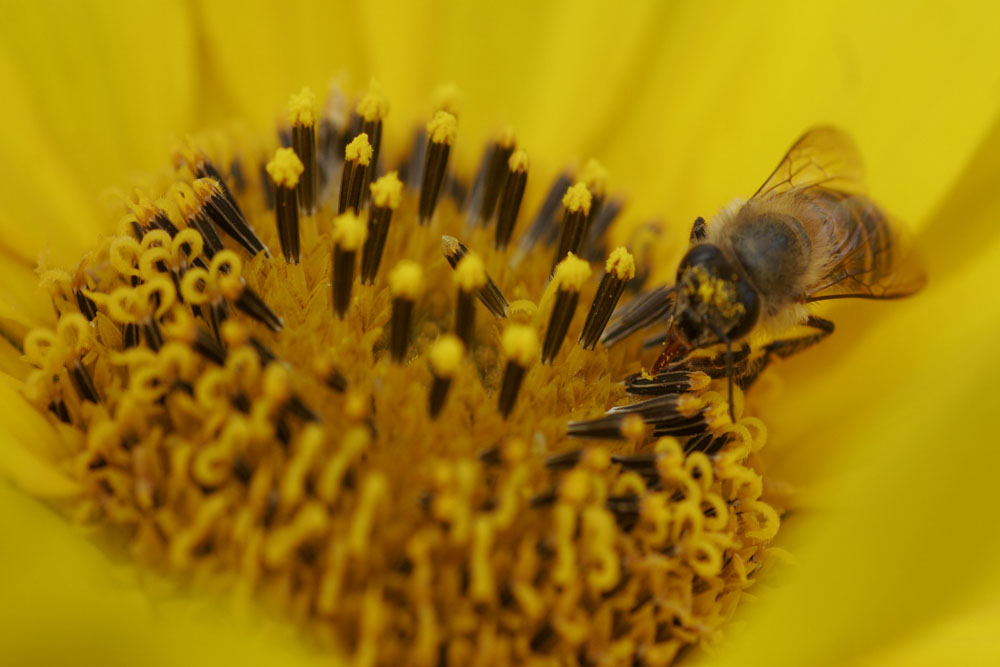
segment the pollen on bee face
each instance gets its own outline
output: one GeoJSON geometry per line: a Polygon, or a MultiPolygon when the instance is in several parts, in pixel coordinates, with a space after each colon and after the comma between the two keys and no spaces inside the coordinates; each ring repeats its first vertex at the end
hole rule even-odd
{"type": "MultiPolygon", "coordinates": [[[[277,136],[185,141],[167,178],[123,204],[118,234],[101,238],[74,271],[49,271],[41,281],[60,314],[54,328],[30,331],[22,345],[34,368],[23,391],[41,412],[74,434],[56,465],[74,474],[83,490],[69,509],[72,518],[126,539],[128,556],[174,577],[256,597],[301,625],[322,647],[362,664],[667,663],[684,647],[715,639],[759,569],[780,517],[764,486],[758,454],[767,433],[751,416],[732,422],[714,385],[719,367],[675,364],[654,375],[642,372],[656,356],[629,335],[665,318],[674,293],[644,287],[650,252],[608,242],[624,201],[610,187],[609,173],[594,160],[538,183],[529,180],[529,155],[544,155],[543,146],[523,146],[511,127],[488,136],[475,174],[461,172],[450,153],[474,139],[461,138],[457,92],[444,89],[429,118],[422,118],[408,155],[382,141],[386,123],[409,123],[376,81],[354,99],[337,90],[324,102],[307,88],[290,97],[277,136]]],[[[703,296],[719,300],[727,285],[712,283],[703,296]]]]}

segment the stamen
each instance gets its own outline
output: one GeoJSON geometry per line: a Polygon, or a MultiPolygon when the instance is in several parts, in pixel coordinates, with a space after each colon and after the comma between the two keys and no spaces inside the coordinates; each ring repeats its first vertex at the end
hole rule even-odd
{"type": "Polygon", "coordinates": [[[276,225],[283,254],[287,263],[298,263],[301,257],[300,244],[298,194],[297,186],[305,167],[294,151],[288,148],[278,148],[272,161],[267,163],[266,170],[274,185],[276,225]]]}
{"type": "MultiPolygon", "coordinates": [[[[485,286],[479,290],[478,295],[479,299],[496,318],[503,319],[507,317],[508,302],[494,281],[487,274],[485,286]]],[[[468,249],[453,236],[442,236],[442,251],[452,268],[456,268],[460,260],[468,253],[468,249]]]]}
{"type": "Polygon", "coordinates": [[[609,348],[638,330],[646,327],[666,318],[673,308],[674,290],[673,286],[661,286],[636,298],[618,313],[616,322],[604,332],[601,338],[601,343],[609,348]]]}
{"type": "Polygon", "coordinates": [[[221,174],[209,158],[199,149],[190,143],[186,147],[182,148],[175,161],[185,161],[198,178],[211,178],[218,182],[228,203],[237,212],[239,217],[245,218],[234,195],[229,188],[221,174]]]}
{"type": "Polygon", "coordinates": [[[345,149],[345,161],[342,176],[339,203],[339,213],[343,214],[348,208],[352,208],[357,215],[360,210],[362,193],[368,168],[371,162],[373,151],[367,134],[361,133],[350,142],[345,149]]]}
{"type": "Polygon", "coordinates": [[[71,424],[72,420],[65,402],[61,396],[54,397],[47,408],[61,421],[67,424],[71,424]]]}
{"type": "Polygon", "coordinates": [[[171,238],[176,237],[180,230],[173,223],[165,211],[161,208],[157,206],[147,197],[138,192],[135,204],[130,204],[130,208],[142,226],[148,229],[160,229],[167,232],[171,238]]]}
{"type": "Polygon", "coordinates": [[[589,233],[595,220],[602,210],[607,192],[608,172],[600,162],[595,159],[589,159],[585,165],[579,177],[580,182],[585,185],[592,196],[592,200],[587,222],[587,231],[584,235],[585,240],[589,238],[589,233]]]}
{"type": "Polygon", "coordinates": [[[696,393],[706,390],[711,382],[711,377],[705,373],[700,371],[679,370],[662,372],[654,376],[650,376],[644,373],[630,374],[625,380],[625,386],[627,393],[635,395],[659,395],[692,392],[696,393]]]}
{"type": "Polygon", "coordinates": [[[467,349],[472,349],[475,330],[475,310],[474,297],[480,293],[487,284],[488,277],[482,260],[475,253],[467,253],[460,259],[455,268],[454,278],[458,291],[456,305],[454,328],[455,333],[464,344],[467,349]]]}
{"type": "Polygon", "coordinates": [[[428,411],[431,418],[436,418],[443,407],[453,379],[458,372],[466,349],[458,338],[452,335],[445,334],[434,343],[429,352],[429,365],[433,376],[433,380],[428,399],[428,411]]]}
{"type": "Polygon", "coordinates": [[[92,377],[80,359],[78,358],[73,360],[72,364],[68,370],[71,381],[81,399],[87,401],[94,403],[100,403],[100,396],[97,390],[92,377]]]}
{"type": "Polygon", "coordinates": [[[298,181],[297,188],[299,206],[306,215],[313,215],[317,211],[319,194],[319,173],[316,137],[315,94],[308,88],[303,88],[297,95],[293,95],[289,103],[289,118],[291,125],[291,146],[304,168],[298,181]]]}
{"type": "Polygon", "coordinates": [[[510,157],[507,163],[499,205],[494,246],[499,250],[505,250],[509,244],[515,225],[521,204],[526,184],[528,171],[528,156],[524,150],[516,150],[510,157]]]}
{"type": "Polygon", "coordinates": [[[486,166],[482,194],[478,215],[480,223],[487,223],[492,217],[495,210],[508,169],[508,164],[516,146],[516,138],[512,128],[505,128],[498,139],[492,145],[486,166]]]}
{"type": "Polygon", "coordinates": [[[381,261],[393,212],[398,208],[401,200],[402,184],[396,172],[390,172],[370,185],[373,206],[369,209],[368,236],[364,246],[362,255],[361,278],[362,284],[374,284],[381,261]]]}
{"type": "Polygon", "coordinates": [[[527,232],[522,238],[516,255],[512,263],[516,265],[540,242],[546,245],[552,244],[557,238],[559,231],[555,217],[563,198],[573,181],[570,173],[562,172],[551,184],[545,199],[532,222],[527,232]]]}
{"type": "Polygon", "coordinates": [[[334,245],[333,256],[333,306],[334,312],[341,320],[345,317],[349,306],[352,287],[354,280],[354,275],[357,251],[362,248],[367,236],[367,226],[358,219],[357,215],[347,212],[335,217],[332,224],[334,245]]]}
{"type": "Polygon", "coordinates": [[[399,363],[404,360],[409,343],[414,308],[424,291],[423,268],[416,262],[402,259],[392,270],[389,277],[389,286],[392,297],[392,307],[390,349],[393,360],[399,363]]]}
{"type": "Polygon", "coordinates": [[[239,209],[233,207],[229,201],[224,195],[220,182],[211,178],[197,179],[193,184],[192,188],[208,217],[215,225],[239,243],[252,256],[264,251],[269,257],[269,252],[250,225],[239,209]]]}
{"type": "Polygon", "coordinates": [[[587,262],[576,257],[572,252],[556,267],[553,281],[557,288],[555,302],[552,310],[543,345],[541,358],[543,364],[550,364],[554,360],[560,349],[577,305],[580,291],[591,274],[591,269],[587,262]]]}
{"type": "Polygon", "coordinates": [[[437,111],[427,126],[428,139],[426,159],[423,171],[418,211],[418,219],[421,225],[427,225],[434,212],[442,185],[445,179],[450,151],[457,129],[457,121],[453,115],[445,111],[437,111]]]}
{"type": "Polygon", "coordinates": [[[605,233],[624,208],[625,203],[623,199],[616,197],[605,201],[598,212],[591,216],[585,248],[588,248],[587,258],[592,261],[598,261],[606,252],[601,240],[605,233]]]}
{"type": "Polygon", "coordinates": [[[361,133],[366,134],[369,138],[372,149],[372,156],[364,177],[362,188],[363,196],[366,200],[369,194],[368,185],[374,181],[377,170],[381,142],[384,117],[388,114],[389,108],[388,102],[379,83],[373,79],[368,92],[358,103],[355,111],[361,119],[361,133]]]}
{"type": "Polygon", "coordinates": [[[499,393],[498,404],[499,410],[505,419],[510,415],[527,371],[538,355],[539,350],[537,334],[533,328],[527,325],[511,324],[503,330],[501,345],[507,361],[499,393]]]}
{"type": "Polygon", "coordinates": [[[172,194],[185,221],[189,226],[200,232],[204,240],[203,252],[207,258],[211,259],[217,253],[224,249],[224,245],[214,225],[205,214],[204,210],[192,187],[184,183],[175,183],[171,189],[172,194]]]}
{"type": "Polygon", "coordinates": [[[556,266],[570,253],[579,256],[586,234],[587,221],[590,213],[592,197],[591,193],[583,183],[577,183],[567,190],[562,200],[565,210],[556,253],[552,266],[554,271],[556,266]]]}
{"type": "Polygon", "coordinates": [[[635,276],[635,265],[633,257],[624,247],[618,247],[609,255],[605,267],[605,272],[594,298],[579,340],[582,347],[589,350],[594,348],[599,339],[627,284],[635,276]]]}
{"type": "Polygon", "coordinates": [[[93,321],[97,314],[98,313],[96,304],[79,289],[74,288],[73,293],[80,311],[87,319],[89,321],[93,321]]]}
{"type": "MultiPolygon", "coordinates": [[[[234,303],[237,308],[252,318],[263,324],[277,334],[283,327],[283,321],[245,281],[241,276],[242,264],[238,257],[232,251],[226,250],[219,253],[213,258],[210,273],[216,281],[221,294],[234,303]]],[[[217,322],[215,327],[218,332],[222,322],[217,322]]]]}

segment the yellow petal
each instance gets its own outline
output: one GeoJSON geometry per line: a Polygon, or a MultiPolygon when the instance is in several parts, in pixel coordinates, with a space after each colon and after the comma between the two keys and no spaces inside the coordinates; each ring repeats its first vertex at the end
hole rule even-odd
{"type": "Polygon", "coordinates": [[[20,83],[15,65],[4,52],[0,50],[0,88],[8,92],[0,109],[0,154],[4,155],[0,168],[0,249],[5,260],[33,264],[41,252],[48,254],[54,262],[67,263],[74,261],[95,236],[99,227],[95,207],[64,160],[62,154],[48,138],[28,103],[28,93],[20,83]]]}
{"type": "MultiPolygon", "coordinates": [[[[443,2],[435,6],[387,1],[333,5],[320,1],[281,5],[261,1],[204,3],[200,6],[211,61],[218,70],[211,85],[222,85],[240,110],[266,129],[272,128],[290,91],[303,83],[322,91],[333,75],[356,89],[373,76],[381,81],[393,107],[386,124],[386,150],[396,152],[407,148],[415,123],[431,115],[430,99],[437,84],[455,82],[463,97],[455,162],[470,172],[480,157],[484,141],[504,125],[511,124],[530,155],[538,157],[531,181],[538,191],[547,187],[546,176],[571,159],[584,159],[604,130],[629,121],[622,113],[633,90],[644,82],[646,61],[660,46],[662,25],[670,18],[666,4],[648,1],[631,4],[628,11],[597,1],[543,5],[525,0],[500,3],[443,2]]],[[[632,174],[627,170],[620,174],[621,183],[632,174]]]]}
{"type": "Polygon", "coordinates": [[[193,33],[185,3],[175,0],[153,4],[111,0],[84,4],[59,3],[17,7],[0,28],[0,42],[13,63],[18,63],[21,83],[28,92],[33,114],[90,193],[111,185],[120,185],[133,170],[160,169],[174,134],[188,129],[196,69],[193,33]]]}
{"type": "Polygon", "coordinates": [[[648,76],[627,96],[633,111],[606,133],[594,151],[603,157],[614,179],[627,177],[634,205],[630,210],[640,218],[664,214],[683,228],[675,232],[679,245],[696,215],[710,216],[735,197],[752,195],[797,136],[813,124],[835,123],[852,133],[864,151],[872,194],[894,214],[919,226],[949,188],[992,122],[998,107],[997,92],[1000,57],[993,28],[1000,17],[997,5],[987,3],[963,10],[939,5],[853,0],[837,3],[700,3],[681,6],[662,27],[658,49],[646,64],[648,76]]]}
{"type": "Polygon", "coordinates": [[[305,86],[324,94],[332,77],[343,77],[345,85],[355,86],[367,83],[368,70],[362,66],[365,54],[364,36],[357,27],[355,3],[336,4],[315,0],[293,3],[275,3],[264,0],[222,0],[217,2],[196,3],[197,17],[205,34],[208,62],[204,63],[207,88],[202,94],[228,99],[229,105],[218,110],[218,120],[231,120],[234,115],[247,120],[263,130],[273,129],[277,120],[284,120],[283,113],[290,93],[305,86]]]}
{"type": "Polygon", "coordinates": [[[1000,626],[1000,604],[985,604],[970,611],[956,615],[940,626],[918,632],[896,645],[890,646],[860,664],[883,667],[938,667],[942,665],[990,665],[1000,664],[1000,635],[997,631],[1000,626]]]}
{"type": "Polygon", "coordinates": [[[17,487],[34,496],[45,498],[61,498],[73,496],[78,491],[76,483],[58,471],[50,462],[56,460],[56,453],[64,449],[58,434],[43,415],[39,414],[19,393],[20,382],[4,374],[0,374],[0,403],[3,407],[3,419],[0,425],[0,480],[13,482],[17,487]]]}
{"type": "Polygon", "coordinates": [[[0,292],[0,332],[10,333],[3,322],[7,321],[17,323],[17,339],[19,339],[25,327],[40,326],[54,322],[55,316],[50,297],[39,288],[37,275],[32,267],[25,260],[15,256],[6,256],[0,251],[0,285],[5,286],[0,292]]]}
{"type": "MultiPolygon", "coordinates": [[[[0,551],[0,585],[4,591],[0,622],[4,629],[4,641],[0,643],[0,664],[9,665],[158,665],[318,665],[321,658],[307,654],[288,628],[236,618],[232,611],[207,602],[197,603],[180,598],[168,603],[143,593],[157,588],[154,577],[112,564],[94,545],[71,529],[64,519],[0,481],[0,524],[3,528],[3,547],[0,551]]],[[[324,655],[322,665],[344,664],[334,656],[324,655]]]]}
{"type": "Polygon", "coordinates": [[[12,6],[0,24],[0,84],[6,96],[0,110],[0,147],[5,161],[0,166],[0,230],[3,236],[2,246],[33,262],[41,250],[50,249],[53,262],[70,262],[93,240],[100,223],[98,196],[107,186],[126,184],[131,173],[162,168],[172,137],[189,128],[195,70],[193,34],[184,5],[178,1],[154,4],[106,0],[85,4],[60,2],[12,6]]]}

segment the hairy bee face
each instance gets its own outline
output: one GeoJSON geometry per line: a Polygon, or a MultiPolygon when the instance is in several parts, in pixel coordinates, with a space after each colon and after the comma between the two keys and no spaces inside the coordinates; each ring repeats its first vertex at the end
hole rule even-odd
{"type": "Polygon", "coordinates": [[[717,246],[710,244],[701,244],[693,247],[684,258],[679,266],[676,285],[677,289],[674,315],[676,326],[692,348],[699,348],[730,340],[736,340],[748,334],[756,323],[759,315],[760,303],[758,294],[735,270],[717,246]]]}

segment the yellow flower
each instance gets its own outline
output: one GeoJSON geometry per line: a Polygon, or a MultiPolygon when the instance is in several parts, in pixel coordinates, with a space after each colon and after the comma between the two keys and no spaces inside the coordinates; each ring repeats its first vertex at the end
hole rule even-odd
{"type": "MultiPolygon", "coordinates": [[[[135,173],[155,173],[169,152],[170,136],[243,116],[260,132],[271,131],[279,102],[303,83],[322,91],[332,70],[354,91],[376,75],[391,98],[400,121],[385,124],[386,160],[393,164],[408,144],[412,121],[431,117],[426,94],[443,80],[455,80],[464,97],[453,165],[461,173],[472,173],[481,144],[505,123],[517,127],[519,144],[530,147],[533,187],[549,181],[568,156],[597,156],[629,196],[632,219],[668,216],[662,274],[670,274],[689,221],[756,187],[777,153],[807,125],[832,120],[855,134],[869,161],[871,189],[886,206],[921,229],[930,260],[931,285],[920,297],[896,304],[846,304],[836,310],[839,332],[820,348],[784,365],[755,401],[771,435],[764,453],[770,475],[800,488],[806,504],[788,520],[780,543],[799,562],[795,571],[778,570],[745,611],[745,626],[713,659],[791,664],[860,660],[988,663],[995,657],[996,546],[989,493],[999,458],[988,408],[1000,363],[993,347],[1000,324],[990,293],[997,281],[1000,241],[994,231],[1000,204],[993,182],[1000,166],[996,95],[999,55],[990,28],[997,12],[902,6],[702,6],[647,4],[616,15],[601,7],[508,5],[494,10],[368,4],[288,7],[219,2],[199,7],[61,6],[42,12],[19,10],[0,29],[0,79],[7,94],[0,137],[3,156],[0,327],[0,384],[5,412],[0,430],[0,469],[26,491],[52,498],[71,493],[68,481],[43,464],[64,452],[66,436],[20,397],[27,371],[11,343],[53,316],[31,270],[41,251],[47,266],[71,265],[108,228],[98,193],[107,185],[132,183],[135,173]],[[971,617],[975,651],[962,654],[963,625],[971,617]]],[[[6,662],[179,662],[309,660],[283,629],[260,637],[192,602],[150,603],[145,595],[157,582],[138,581],[49,512],[6,484],[0,487],[6,662]]]]}

